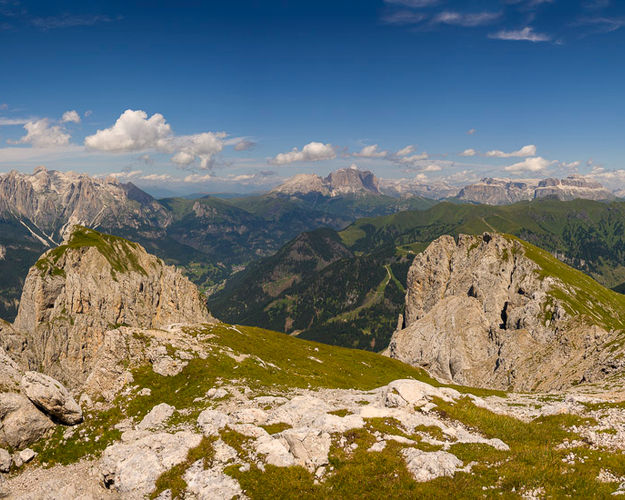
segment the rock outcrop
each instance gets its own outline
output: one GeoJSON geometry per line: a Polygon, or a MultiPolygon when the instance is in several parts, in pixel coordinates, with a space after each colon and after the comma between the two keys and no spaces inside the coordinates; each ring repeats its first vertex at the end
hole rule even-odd
{"type": "Polygon", "coordinates": [[[213,321],[198,290],[180,271],[149,254],[138,244],[78,226],[61,246],[44,254],[28,273],[17,317],[13,325],[14,330],[25,337],[27,349],[21,356],[31,369],[35,369],[59,379],[72,388],[84,382],[92,367],[95,354],[102,344],[105,332],[122,325],[143,328],[161,328],[178,323],[201,323],[213,321]]]}
{"type": "Polygon", "coordinates": [[[457,242],[449,235],[436,240],[422,253],[417,256],[409,271],[406,301],[405,328],[394,333],[388,351],[391,357],[425,368],[441,379],[461,384],[502,389],[532,390],[561,388],[583,381],[596,380],[623,367],[616,348],[611,351],[606,347],[617,334],[611,327],[622,325],[625,311],[617,297],[587,277],[557,261],[550,255],[515,238],[497,234],[478,236],[460,235],[457,242]],[[580,281],[607,294],[604,299],[596,298],[595,311],[576,311],[587,306],[577,298],[593,290],[578,288],[580,281]],[[552,267],[549,273],[534,258],[552,267]],[[601,317],[601,310],[608,311],[608,317],[601,317]],[[615,317],[614,326],[606,323],[615,317]]]}

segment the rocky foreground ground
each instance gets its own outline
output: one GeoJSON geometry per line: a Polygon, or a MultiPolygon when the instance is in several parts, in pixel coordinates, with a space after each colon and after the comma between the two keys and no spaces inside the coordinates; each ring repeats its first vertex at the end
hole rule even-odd
{"type": "Polygon", "coordinates": [[[14,463],[2,477],[2,492],[10,498],[287,498],[296,494],[305,498],[405,496],[499,496],[538,498],[550,496],[597,497],[625,493],[625,411],[617,396],[590,386],[559,394],[514,394],[440,386],[422,372],[381,356],[309,343],[264,330],[221,325],[163,330],[141,330],[122,327],[108,334],[117,338],[139,339],[145,351],[144,361],[125,362],[112,351],[98,368],[112,382],[105,391],[87,390],[81,398],[85,421],[76,425],[60,425],[45,438],[31,447],[36,456],[24,464],[14,463]]]}

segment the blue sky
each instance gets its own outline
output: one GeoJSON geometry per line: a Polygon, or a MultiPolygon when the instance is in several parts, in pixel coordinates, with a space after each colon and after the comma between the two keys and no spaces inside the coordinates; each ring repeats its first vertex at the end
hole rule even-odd
{"type": "Polygon", "coordinates": [[[613,0],[421,0],[299,1],[39,2],[0,0],[0,169],[30,171],[37,165],[101,175],[113,174],[143,186],[162,186],[177,191],[241,191],[261,189],[295,173],[310,172],[322,174],[354,164],[384,177],[467,183],[483,176],[540,177],[578,173],[591,176],[615,188],[625,188],[625,2],[613,0]]]}

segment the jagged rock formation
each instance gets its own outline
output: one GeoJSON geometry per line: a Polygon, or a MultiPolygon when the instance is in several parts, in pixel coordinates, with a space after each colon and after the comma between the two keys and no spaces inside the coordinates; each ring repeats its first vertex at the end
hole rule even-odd
{"type": "Polygon", "coordinates": [[[608,343],[618,340],[620,331],[624,329],[625,303],[619,295],[605,289],[581,273],[565,266],[547,253],[509,236],[485,234],[481,236],[460,235],[457,242],[450,236],[440,237],[416,258],[409,271],[406,301],[405,328],[394,333],[389,348],[390,356],[425,368],[441,379],[467,385],[520,390],[555,389],[581,382],[595,380],[623,368],[622,346],[608,343]]]}
{"type": "Polygon", "coordinates": [[[303,174],[297,175],[289,179],[279,186],[273,189],[271,192],[290,195],[317,193],[324,196],[336,197],[338,196],[358,194],[370,194],[377,195],[381,194],[378,178],[371,171],[362,171],[354,167],[344,169],[340,169],[330,173],[327,177],[323,178],[315,174],[303,174]]]}
{"type": "Polygon", "coordinates": [[[109,228],[119,227],[136,229],[142,226],[163,227],[172,218],[158,202],[131,183],[123,184],[113,178],[101,179],[71,172],[49,171],[43,167],[38,167],[32,175],[19,173],[15,170],[0,176],[0,213],[8,213],[20,218],[33,234],[49,246],[53,246],[71,231],[72,225],[84,225],[94,228],[102,226],[109,228]]]}
{"type": "Polygon", "coordinates": [[[616,197],[600,184],[589,180],[581,176],[571,176],[564,179],[547,178],[542,180],[532,179],[515,180],[492,178],[485,178],[477,183],[466,186],[457,194],[457,199],[467,201],[492,205],[501,205],[515,203],[520,201],[547,198],[554,198],[565,201],[576,199],[605,200],[612,200],[616,197]]]}
{"type": "Polygon", "coordinates": [[[22,356],[30,367],[51,375],[73,387],[83,382],[88,375],[96,352],[102,344],[105,331],[124,325],[145,328],[160,328],[176,323],[200,323],[213,321],[197,288],[174,267],[167,266],[159,259],[149,254],[139,244],[77,226],[66,241],[60,246],[44,254],[30,271],[26,280],[17,317],[12,329],[26,339],[26,348],[22,356]]]}

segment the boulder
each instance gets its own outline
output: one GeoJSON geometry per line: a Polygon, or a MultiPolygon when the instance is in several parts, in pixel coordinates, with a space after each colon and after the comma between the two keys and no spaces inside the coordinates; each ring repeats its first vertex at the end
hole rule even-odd
{"type": "Polygon", "coordinates": [[[83,419],[82,410],[66,388],[58,381],[46,375],[37,372],[29,371],[24,374],[21,381],[22,389],[28,398],[39,408],[44,412],[60,422],[69,425],[74,425],[80,423],[83,419]]]}
{"type": "Polygon", "coordinates": [[[169,419],[173,415],[175,408],[165,403],[161,403],[153,407],[151,411],[147,414],[137,426],[137,429],[142,430],[148,430],[157,428],[163,425],[165,421],[169,419]]]}
{"type": "Polygon", "coordinates": [[[416,481],[421,482],[430,481],[438,477],[445,476],[452,477],[457,471],[462,470],[463,464],[455,455],[444,451],[426,452],[413,448],[406,448],[401,452],[406,462],[407,467],[416,481]]]}
{"type": "Polygon", "coordinates": [[[17,449],[21,448],[38,440],[54,427],[54,423],[32,404],[30,400],[21,394],[13,393],[0,393],[0,446],[9,446],[17,449]]]}

